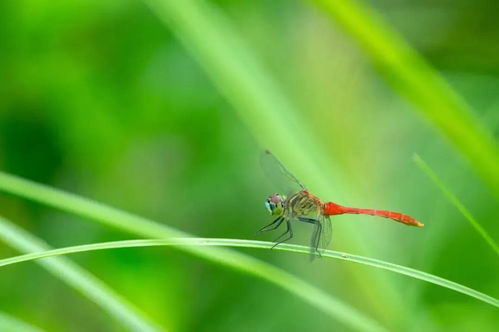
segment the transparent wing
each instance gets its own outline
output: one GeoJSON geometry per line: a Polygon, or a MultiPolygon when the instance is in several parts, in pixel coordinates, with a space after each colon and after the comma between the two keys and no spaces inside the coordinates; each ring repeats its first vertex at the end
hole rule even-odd
{"type": "Polygon", "coordinates": [[[297,178],[289,172],[275,156],[269,151],[265,150],[262,154],[260,162],[262,168],[268,177],[278,190],[285,194],[290,195],[305,189],[305,188],[297,178]]]}
{"type": "Polygon", "coordinates": [[[324,216],[321,218],[322,230],[320,240],[320,247],[326,249],[330,243],[332,238],[332,229],[331,222],[329,217],[324,216]]]}

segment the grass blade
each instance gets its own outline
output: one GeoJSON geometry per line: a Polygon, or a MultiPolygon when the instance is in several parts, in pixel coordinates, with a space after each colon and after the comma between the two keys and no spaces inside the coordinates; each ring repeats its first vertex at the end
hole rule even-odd
{"type": "Polygon", "coordinates": [[[416,105],[421,114],[434,124],[447,139],[466,157],[468,161],[478,172],[487,185],[499,196],[499,148],[491,133],[483,126],[470,107],[420,55],[377,14],[362,2],[354,0],[314,0],[321,7],[355,39],[378,66],[397,91],[416,105]]]}
{"type": "MultiPolygon", "coordinates": [[[[223,248],[180,247],[182,250],[202,258],[246,272],[271,282],[281,287],[319,309],[335,319],[354,329],[368,331],[380,331],[384,330],[378,323],[347,304],[327,294],[321,290],[278,268],[247,255],[223,248]]],[[[189,237],[190,235],[154,221],[119,210],[88,199],[14,176],[0,172],[0,190],[29,199],[100,222],[106,225],[111,226],[142,236],[153,238],[189,237]]],[[[35,251],[42,251],[42,248],[35,251]]]]}
{"type": "MultiPolygon", "coordinates": [[[[135,308],[127,301],[118,295],[105,284],[87,271],[65,258],[59,257],[40,261],[39,264],[60,279],[87,297],[100,306],[125,327],[131,331],[160,331],[160,329],[151,323],[135,308]]],[[[44,251],[51,249],[39,239],[30,234],[4,218],[0,217],[0,239],[12,247],[24,253],[44,251]]]]}
{"type": "Polygon", "coordinates": [[[316,164],[322,164],[324,154],[317,151],[318,144],[313,143],[313,137],[296,116],[297,112],[271,77],[264,69],[251,49],[237,33],[235,28],[221,12],[205,1],[187,0],[182,1],[166,0],[143,0],[167,26],[173,30],[180,41],[204,70],[220,92],[232,105],[239,116],[260,143],[272,151],[279,151],[279,156],[285,160],[287,164],[302,166],[305,181],[324,189],[328,187],[320,176],[310,181],[308,177],[322,173],[316,164]],[[314,158],[305,158],[312,154],[314,158]],[[302,155],[296,152],[302,150],[302,155]]]}
{"type": "MultiPolygon", "coordinates": [[[[330,159],[330,152],[323,142],[319,142],[316,136],[299,116],[299,112],[259,60],[251,46],[246,43],[244,37],[239,35],[235,26],[219,9],[208,1],[190,0],[177,1],[173,0],[144,0],[152,10],[176,35],[178,39],[207,74],[216,87],[232,106],[234,110],[261,146],[271,150],[314,192],[323,197],[334,197],[340,201],[351,195],[349,186],[344,185],[348,178],[330,159]]],[[[349,277],[359,290],[370,295],[365,298],[367,303],[380,317],[394,325],[399,325],[411,318],[411,314],[403,304],[404,300],[392,281],[374,271],[369,275],[359,275],[356,270],[347,270],[349,277]]],[[[349,245],[362,253],[370,252],[374,250],[365,239],[366,235],[352,226],[346,225],[345,238],[348,238],[349,245]]]]}
{"type": "MultiPolygon", "coordinates": [[[[232,239],[198,238],[171,238],[169,239],[137,240],[130,240],[98,243],[68,247],[47,251],[19,256],[0,260],[0,266],[5,266],[17,263],[48,257],[98,250],[121,248],[161,246],[223,246],[268,249],[275,245],[272,242],[232,239]]],[[[323,250],[321,253],[322,257],[344,260],[375,267],[401,274],[459,292],[477,299],[494,306],[499,307],[499,300],[478,291],[449,280],[421,271],[403,266],[358,255],[354,255],[336,251],[328,250],[323,250]]],[[[309,255],[310,251],[309,247],[299,245],[287,244],[281,244],[273,249],[309,255]]]]}
{"type": "Polygon", "coordinates": [[[43,330],[19,319],[11,316],[4,313],[0,312],[0,331],[9,332],[42,332],[43,330]]]}
{"type": "Polygon", "coordinates": [[[415,154],[413,158],[414,161],[420,168],[438,187],[449,200],[465,218],[469,221],[472,226],[478,233],[499,256],[499,247],[493,239],[475,218],[472,214],[464,205],[454,193],[449,189],[433,170],[419,155],[415,154]]]}

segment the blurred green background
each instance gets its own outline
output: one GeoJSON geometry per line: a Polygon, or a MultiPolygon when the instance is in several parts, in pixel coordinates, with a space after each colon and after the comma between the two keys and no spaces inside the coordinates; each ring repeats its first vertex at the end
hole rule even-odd
{"type": "MultiPolygon", "coordinates": [[[[198,236],[271,240],[281,233],[255,235],[256,230],[270,221],[262,202],[274,189],[259,167],[259,156],[264,147],[190,53],[143,2],[126,0],[70,1],[3,0],[0,4],[0,170],[67,190],[155,220],[198,236]]],[[[296,110],[301,124],[312,132],[336,170],[318,164],[325,182],[334,187],[335,176],[343,178],[338,197],[323,197],[349,205],[404,211],[427,224],[422,230],[366,216],[339,216],[333,219],[332,249],[361,254],[419,269],[450,279],[494,296],[499,294],[498,257],[411,159],[414,151],[421,155],[466,204],[495,240],[499,234],[498,200],[455,148],[408,102],[391,87],[352,37],[332,22],[314,3],[299,1],[222,1],[209,1],[227,17],[296,110]],[[340,200],[342,188],[347,187],[349,202],[340,200]]],[[[349,329],[277,286],[168,248],[142,248],[104,251],[70,256],[170,331],[343,331],[349,329]]],[[[383,1],[376,2],[374,9],[420,53],[475,110],[476,115],[495,136],[499,135],[499,25],[496,1],[383,1]]],[[[310,263],[306,256],[274,251],[237,249],[281,267],[340,298],[394,330],[431,331],[491,331],[499,327],[498,309],[461,294],[409,278],[350,263],[322,259],[310,263]]],[[[32,262],[3,268],[0,272],[0,311],[49,331],[120,331],[124,328],[94,304],[32,262]]],[[[1,193],[0,200],[1,214],[56,247],[137,237],[53,209],[1,193]]],[[[308,244],[311,228],[296,224],[294,243],[308,244]]],[[[19,254],[0,242],[1,257],[19,254]]]]}

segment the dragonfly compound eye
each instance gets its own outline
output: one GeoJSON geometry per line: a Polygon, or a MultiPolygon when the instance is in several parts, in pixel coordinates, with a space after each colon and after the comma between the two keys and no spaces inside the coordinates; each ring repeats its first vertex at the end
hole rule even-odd
{"type": "Polygon", "coordinates": [[[267,209],[272,215],[276,207],[276,204],[269,198],[267,198],[264,203],[266,209],[267,209]]]}
{"type": "Polygon", "coordinates": [[[275,204],[280,204],[283,200],[280,194],[276,193],[272,195],[269,198],[270,201],[275,204]]]}

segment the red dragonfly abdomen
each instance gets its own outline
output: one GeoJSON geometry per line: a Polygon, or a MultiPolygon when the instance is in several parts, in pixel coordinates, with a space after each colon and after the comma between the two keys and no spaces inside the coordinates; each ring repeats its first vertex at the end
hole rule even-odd
{"type": "Polygon", "coordinates": [[[348,207],[342,206],[332,202],[325,202],[324,205],[324,215],[329,216],[343,214],[363,214],[388,218],[407,225],[420,227],[424,226],[424,225],[412,217],[401,213],[386,210],[382,210],[368,209],[348,207]]]}

